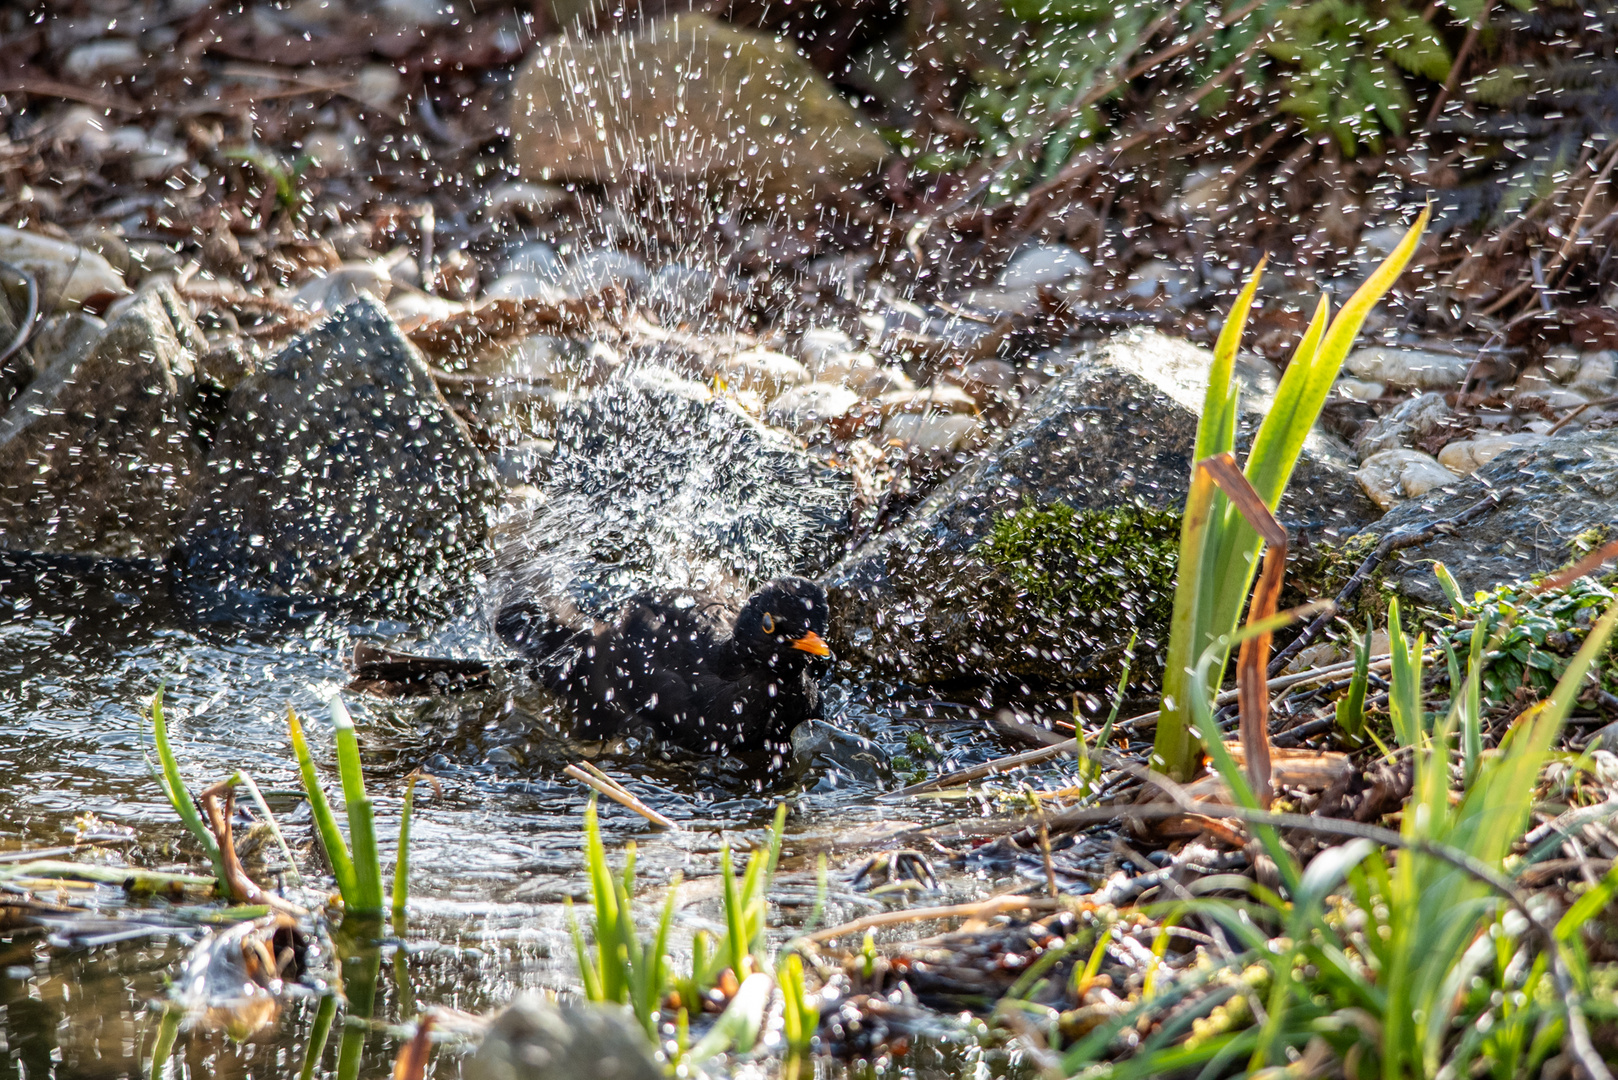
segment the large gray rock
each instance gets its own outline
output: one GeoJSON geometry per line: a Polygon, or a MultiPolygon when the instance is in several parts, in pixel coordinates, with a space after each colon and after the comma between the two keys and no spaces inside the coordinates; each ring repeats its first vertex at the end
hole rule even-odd
{"type": "Polygon", "coordinates": [[[335,604],[352,608],[405,610],[465,581],[487,538],[488,516],[498,489],[493,473],[435,387],[421,358],[377,302],[366,297],[349,304],[292,343],[233,391],[203,471],[203,481],[172,558],[183,590],[197,602],[335,604]]]}
{"type": "Polygon", "coordinates": [[[645,174],[678,184],[720,179],[758,200],[802,199],[870,173],[887,154],[887,145],[804,57],[779,40],[699,14],[684,14],[652,22],[633,33],[615,32],[593,37],[569,34],[547,40],[533,50],[514,86],[512,124],[515,159],[527,178],[609,181],[645,174]]]}
{"type": "MultiPolygon", "coordinates": [[[[1006,572],[985,561],[983,545],[998,517],[1024,507],[1061,503],[1081,512],[1080,529],[1114,529],[1103,516],[1083,516],[1137,505],[1176,512],[1183,503],[1211,353],[1154,333],[1115,339],[1040,390],[1016,423],[974,461],[923,502],[899,527],[868,542],[833,568],[826,581],[832,608],[832,646],[842,658],[917,682],[1014,678],[1067,686],[1109,681],[1132,630],[1142,631],[1137,656],[1159,654],[1173,560],[1147,551],[1133,559],[1128,536],[1098,536],[1093,562],[1078,561],[1118,606],[1117,610],[1052,609],[1028,596],[1006,572]],[[1158,582],[1139,580],[1142,565],[1156,568],[1158,582]]],[[[1304,543],[1348,534],[1377,516],[1339,452],[1321,439],[1310,439],[1280,511],[1292,534],[1304,543]]],[[[1245,446],[1261,415],[1262,398],[1248,394],[1238,442],[1245,446]]]]}
{"type": "Polygon", "coordinates": [[[8,550],[132,557],[160,557],[170,546],[196,485],[201,456],[185,411],[197,360],[184,341],[201,338],[177,304],[166,305],[161,290],[149,290],[128,303],[101,333],[80,319],[75,333],[63,332],[62,348],[0,418],[0,545],[8,550]]]}
{"type": "Polygon", "coordinates": [[[1435,560],[1445,563],[1466,595],[1560,568],[1578,555],[1572,541],[1597,529],[1596,539],[1604,541],[1618,531],[1618,430],[1606,429],[1560,437],[1502,453],[1475,472],[1445,488],[1401,504],[1361,533],[1366,541],[1454,517],[1493,491],[1501,498],[1498,507],[1427,544],[1400,552],[1382,568],[1383,577],[1402,593],[1431,604],[1445,604],[1431,567],[1435,560]]]}
{"type": "Polygon", "coordinates": [[[558,1007],[534,995],[524,995],[493,1019],[477,1051],[467,1060],[463,1070],[468,1080],[662,1080],[664,1073],[654,1058],[650,1040],[635,1026],[623,1009],[609,1006],[558,1007]]]}

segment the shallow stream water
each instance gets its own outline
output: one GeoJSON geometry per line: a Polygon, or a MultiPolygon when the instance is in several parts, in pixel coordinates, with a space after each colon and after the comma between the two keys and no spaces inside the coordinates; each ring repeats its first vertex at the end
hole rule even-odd
{"type": "MultiPolygon", "coordinates": [[[[685,936],[713,915],[719,841],[726,835],[742,851],[761,835],[778,800],[792,808],[771,926],[800,926],[815,893],[815,857],[826,852],[831,868],[827,921],[848,919],[880,909],[884,902],[848,888],[849,868],[901,823],[928,823],[979,810],[974,803],[876,802],[920,770],[962,767],[1006,750],[968,710],[843,681],[831,688],[827,717],[836,728],[871,741],[828,742],[791,776],[762,787],[718,761],[667,760],[633,743],[578,745],[563,739],[555,706],[514,676],[488,689],[432,699],[391,700],[345,695],[358,722],[388,864],[406,773],[420,767],[436,781],[418,791],[412,839],[410,926],[403,942],[387,939],[378,998],[358,1076],[387,1076],[399,1039],[392,1025],[431,1005],[485,1013],[525,990],[578,986],[561,899],[584,894],[581,823],[589,792],[561,773],[566,764],[588,756],[683,828],[655,833],[641,818],[609,802],[601,809],[607,848],[614,863],[630,838],[638,842],[638,878],[651,902],[676,872],[690,901],[679,916],[685,936]]],[[[272,629],[196,624],[169,600],[167,581],[152,571],[11,559],[0,566],[0,771],[0,855],[95,841],[71,857],[116,865],[201,872],[205,866],[153,776],[149,701],[162,684],[176,753],[194,792],[240,768],[252,774],[280,819],[306,873],[317,865],[284,717],[289,705],[305,717],[330,790],[336,787],[324,701],[347,682],[342,657],[357,636],[392,637],[421,628],[320,619],[272,629]]],[[[1,1076],[76,1077],[147,1076],[173,980],[216,908],[128,898],[116,886],[87,886],[35,899],[88,905],[116,921],[103,925],[67,918],[50,931],[18,930],[0,938],[1,1076]]],[[[163,1074],[174,1076],[338,1076],[338,1035],[305,1072],[319,998],[292,999],[278,1020],[241,1042],[193,1022],[182,1026],[163,1074]]],[[[479,621],[469,616],[434,629],[430,645],[472,653],[492,649],[479,621]]],[[[929,903],[986,895],[994,882],[956,873],[929,903]]],[[[275,883],[285,864],[268,845],[246,860],[262,882],[275,883]]],[[[907,1067],[955,1074],[961,1061],[922,1054],[907,1067]]],[[[435,1058],[436,1076],[459,1075],[462,1059],[453,1044],[435,1058]]]]}

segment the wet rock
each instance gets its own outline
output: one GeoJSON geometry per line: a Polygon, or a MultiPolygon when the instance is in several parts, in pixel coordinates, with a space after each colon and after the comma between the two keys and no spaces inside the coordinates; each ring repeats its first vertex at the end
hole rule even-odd
{"type": "Polygon", "coordinates": [[[878,414],[885,419],[901,414],[919,415],[937,413],[976,413],[977,402],[959,386],[940,382],[921,389],[893,391],[880,396],[872,403],[878,414]]]}
{"type": "Polygon", "coordinates": [[[1143,301],[1150,301],[1160,296],[1170,301],[1176,301],[1188,293],[1193,285],[1194,277],[1191,271],[1170,260],[1158,258],[1148,261],[1131,272],[1124,290],[1127,295],[1143,301]]]}
{"type": "Polygon", "coordinates": [[[137,296],[98,336],[92,322],[72,321],[59,324],[58,341],[45,343],[55,354],[48,365],[0,418],[0,544],[9,550],[154,558],[164,555],[197,485],[201,454],[185,412],[197,360],[183,340],[201,337],[193,325],[179,333],[157,289],[137,296]]]}
{"type": "Polygon", "coordinates": [[[842,416],[859,403],[860,398],[855,392],[837,384],[815,382],[789,389],[770,402],[765,414],[766,423],[792,431],[801,436],[809,436],[825,428],[827,421],[842,416]]]}
{"type": "Polygon", "coordinates": [[[803,451],[793,438],[759,423],[729,401],[718,399],[702,385],[656,368],[623,371],[589,396],[569,402],[555,422],[555,449],[539,499],[527,513],[500,527],[494,596],[515,589],[558,596],[585,612],[604,616],[639,589],[698,588],[715,595],[745,598],[757,584],[787,573],[820,573],[838,556],[847,535],[853,484],[803,451]]]}
{"type": "Polygon", "coordinates": [[[1500,498],[1499,506],[1461,528],[1399,555],[1385,568],[1384,577],[1397,589],[1426,603],[1444,604],[1431,568],[1433,560],[1442,561],[1462,586],[1463,595],[1554,570],[1577,556],[1573,541],[1595,528],[1610,530],[1618,521],[1618,428],[1575,433],[1505,451],[1472,474],[1423,497],[1411,498],[1362,532],[1370,543],[1395,530],[1414,528],[1455,516],[1492,492],[1500,498]]]}
{"type": "Polygon", "coordinates": [[[997,284],[1004,289],[1026,289],[1086,277],[1093,271],[1090,261],[1072,248],[1064,244],[1038,244],[1020,249],[1010,260],[997,279],[997,284]]]}
{"type": "Polygon", "coordinates": [[[569,295],[582,296],[597,293],[612,284],[627,289],[639,289],[647,284],[650,275],[644,263],[633,255],[609,249],[592,249],[571,259],[565,264],[560,281],[562,287],[569,295]]]}
{"type": "Polygon", "coordinates": [[[529,273],[510,273],[500,276],[482,291],[482,300],[513,299],[538,299],[554,302],[564,299],[567,294],[554,280],[529,273]]]}
{"type": "Polygon", "coordinates": [[[292,297],[292,303],[310,312],[335,311],[363,295],[385,301],[393,290],[393,282],[389,268],[382,262],[347,262],[335,270],[312,278],[299,287],[292,297]]]}
{"type": "Polygon", "coordinates": [[[554,248],[549,244],[537,240],[521,244],[513,249],[508,257],[506,266],[507,272],[527,274],[554,281],[562,276],[563,268],[554,248]]]}
{"type": "Polygon", "coordinates": [[[85,83],[136,73],[145,65],[145,58],[137,42],[124,38],[106,38],[77,46],[71,50],[63,60],[60,69],[63,77],[71,81],[85,83]]]}
{"type": "MultiPolygon", "coordinates": [[[[1107,681],[1138,619],[1130,610],[1039,610],[1004,571],[986,562],[982,546],[998,518],[1030,504],[1043,508],[1059,502],[1082,513],[1115,514],[1138,505],[1177,513],[1188,486],[1193,442],[1211,354],[1194,346],[1152,333],[1113,339],[1034,393],[1016,422],[897,526],[845,557],[825,579],[831,599],[833,648],[848,661],[915,681],[1031,679],[1064,686],[1107,681]]],[[[1280,511],[1295,537],[1305,543],[1352,532],[1377,515],[1337,453],[1323,441],[1311,438],[1280,511]]],[[[1238,438],[1243,446],[1250,438],[1265,402],[1249,396],[1238,438]]],[[[1146,625],[1138,655],[1150,655],[1162,626],[1146,625]]],[[[1106,554],[1095,572],[1102,579],[1125,571],[1106,554]]]]}
{"type": "Polygon", "coordinates": [[[1444,446],[1437,455],[1438,462],[1458,475],[1470,474],[1508,450],[1537,445],[1545,441],[1545,436],[1532,432],[1521,432],[1512,434],[1483,434],[1471,439],[1453,442],[1444,446]]]}
{"type": "Polygon", "coordinates": [[[515,157],[525,178],[608,181],[643,172],[657,179],[676,182],[722,179],[761,201],[804,198],[870,173],[888,153],[886,143],[803,57],[776,39],[695,13],[658,20],[634,32],[587,37],[565,35],[549,39],[534,50],[516,80],[512,121],[515,157]]]}
{"type": "Polygon", "coordinates": [[[525,181],[510,181],[494,187],[485,198],[484,207],[485,216],[491,218],[515,217],[531,222],[538,222],[550,218],[555,212],[573,201],[573,195],[559,185],[534,183],[525,181]]]}
{"type": "Polygon", "coordinates": [[[1427,390],[1450,391],[1458,389],[1472,363],[1472,359],[1462,355],[1386,346],[1374,346],[1354,350],[1345,361],[1344,370],[1358,379],[1395,386],[1427,390]]]}
{"type": "Polygon", "coordinates": [[[383,110],[394,104],[402,90],[403,80],[397,69],[390,64],[364,64],[356,77],[353,85],[346,93],[370,109],[383,110]]]}
{"type": "Polygon", "coordinates": [[[470,577],[470,562],[485,543],[488,511],[497,495],[495,477],[437,391],[420,357],[375,300],[360,298],[295,340],[234,390],[207,460],[201,489],[184,521],[173,559],[183,592],[200,606],[249,615],[260,602],[270,608],[317,603],[354,609],[413,609],[470,577]]]}
{"type": "Polygon", "coordinates": [[[1618,386],[1618,351],[1602,350],[1581,354],[1578,366],[1569,384],[1570,389],[1592,399],[1611,395],[1618,386]]]}
{"type": "Polygon", "coordinates": [[[524,995],[494,1018],[476,1052],[465,1061],[466,1080],[576,1080],[580,1077],[596,1077],[602,1080],[662,1080],[663,1071],[654,1058],[649,1040],[622,1009],[606,1006],[555,1006],[535,995],[524,995]]]}
{"type": "Polygon", "coordinates": [[[816,371],[834,357],[856,352],[856,343],[847,333],[840,329],[827,327],[811,327],[800,335],[797,352],[798,358],[806,364],[812,371],[816,371]]]}
{"type": "Polygon", "coordinates": [[[1405,499],[1423,495],[1435,488],[1454,483],[1456,475],[1430,456],[1419,451],[1400,447],[1382,450],[1366,457],[1356,476],[1368,496],[1385,511],[1405,499]]]}
{"type": "Polygon", "coordinates": [[[1374,401],[1382,397],[1386,392],[1386,386],[1382,383],[1350,378],[1340,378],[1334,384],[1332,393],[1346,400],[1355,401],[1374,401]]]}
{"type": "Polygon", "coordinates": [[[844,385],[854,390],[864,398],[871,399],[890,393],[914,390],[914,383],[904,371],[896,366],[884,364],[870,352],[859,351],[834,354],[817,364],[810,364],[809,369],[816,380],[844,385]]]}
{"type": "Polygon", "coordinates": [[[952,454],[974,448],[982,441],[985,430],[983,424],[976,416],[966,413],[923,414],[913,413],[901,413],[890,417],[883,422],[880,433],[882,439],[902,442],[912,449],[933,453],[952,454]]]}
{"type": "Polygon", "coordinates": [[[0,225],[0,259],[34,275],[42,296],[54,298],[58,304],[80,305],[88,299],[128,295],[130,290],[123,277],[99,254],[68,242],[0,225]]]}
{"type": "Polygon", "coordinates": [[[328,128],[311,130],[302,140],[302,151],[313,164],[332,175],[343,175],[353,171],[357,163],[359,142],[362,137],[357,130],[343,130],[328,128]]]}
{"type": "Polygon", "coordinates": [[[1430,392],[1406,400],[1391,412],[1368,425],[1355,440],[1355,447],[1363,459],[1385,450],[1409,447],[1451,425],[1455,416],[1442,394],[1430,392]]]}
{"type": "Polygon", "coordinates": [[[707,309],[718,293],[724,288],[724,282],[709,270],[672,263],[662,266],[652,274],[646,285],[646,298],[652,303],[678,316],[697,316],[707,309]]]}
{"type": "Polygon", "coordinates": [[[728,386],[734,389],[757,391],[767,399],[773,399],[787,390],[811,382],[811,377],[804,365],[784,354],[767,350],[757,349],[738,353],[721,361],[716,372],[724,378],[728,386]]]}

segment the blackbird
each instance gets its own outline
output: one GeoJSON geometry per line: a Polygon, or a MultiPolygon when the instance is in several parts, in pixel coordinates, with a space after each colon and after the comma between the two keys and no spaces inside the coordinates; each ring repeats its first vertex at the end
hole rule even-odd
{"type": "Polygon", "coordinates": [[[544,684],[570,701],[581,734],[594,739],[616,734],[633,722],[644,722],[662,739],[697,752],[768,751],[783,760],[790,755],[790,733],[800,723],[823,715],[819,681],[833,659],[823,636],[829,620],[825,590],[807,579],[784,576],[765,585],[738,609],[719,600],[685,593],[641,593],[630,598],[611,620],[577,629],[533,599],[508,600],[496,615],[495,628],[500,637],[537,665],[544,684]]]}

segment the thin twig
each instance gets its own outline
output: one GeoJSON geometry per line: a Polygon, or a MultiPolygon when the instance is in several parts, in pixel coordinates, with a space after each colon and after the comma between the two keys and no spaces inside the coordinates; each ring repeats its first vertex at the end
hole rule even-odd
{"type": "Polygon", "coordinates": [[[653,809],[602,771],[587,763],[567,766],[563,771],[569,776],[583,783],[640,815],[657,827],[679,831],[679,826],[672,820],[653,809]]]}
{"type": "Polygon", "coordinates": [[[1058,902],[1049,898],[1031,897],[1018,894],[1007,894],[980,902],[880,912],[806,935],[804,940],[818,942],[882,927],[927,921],[960,918],[979,918],[1013,911],[1055,908],[1058,902]]]}

